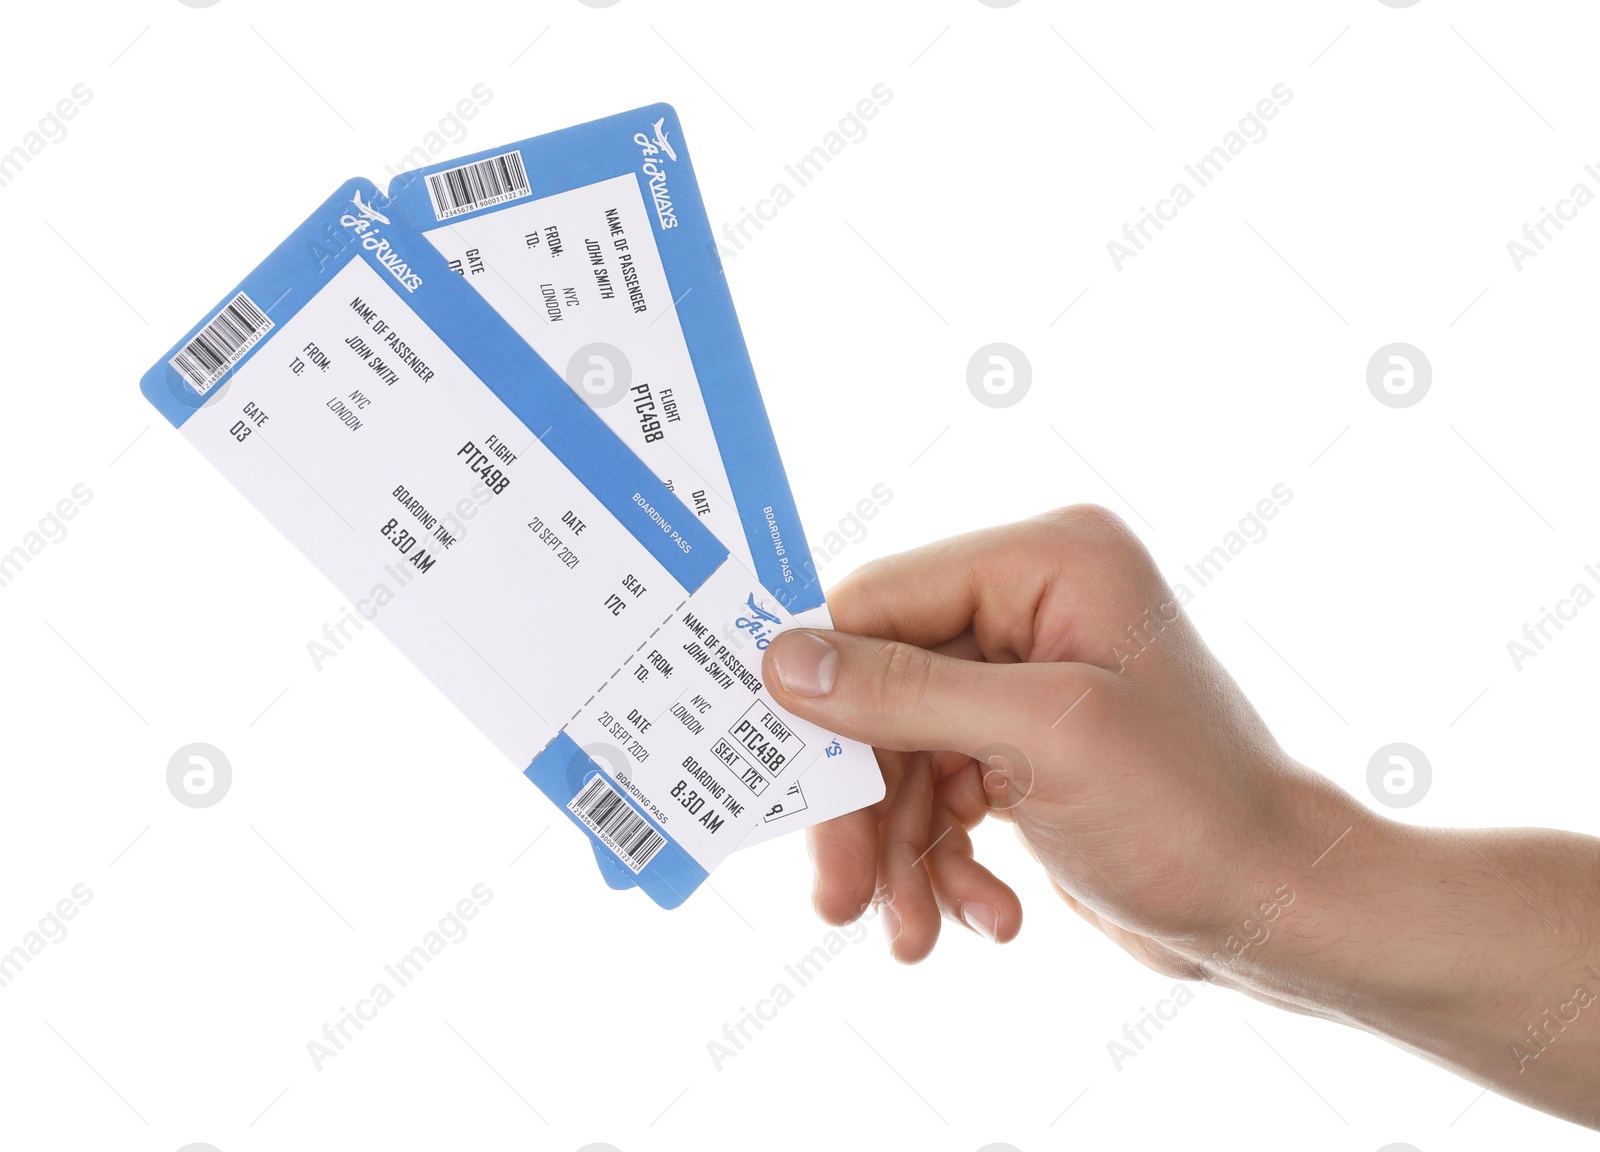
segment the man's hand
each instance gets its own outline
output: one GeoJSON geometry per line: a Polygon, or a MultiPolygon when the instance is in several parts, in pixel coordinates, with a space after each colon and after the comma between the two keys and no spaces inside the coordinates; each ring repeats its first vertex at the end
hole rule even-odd
{"type": "Polygon", "coordinates": [[[1194,948],[1220,949],[1240,920],[1283,878],[1271,866],[1280,857],[1310,861],[1347,825],[1302,809],[1313,780],[1281,753],[1260,719],[1196,634],[1139,541],[1111,513],[1074,507],[1018,524],[964,536],[865,566],[829,596],[838,633],[792,632],[777,638],[766,654],[766,680],[779,702],[802,717],[878,747],[888,791],[879,805],[811,829],[818,912],[834,924],[853,918],[876,891],[897,958],[914,962],[932,950],[942,915],[1002,942],[1020,929],[1021,908],[1013,891],[973,859],[968,830],[986,815],[1006,817],[1076,910],[1148,965],[1195,978],[1194,948]]]}
{"type": "Polygon", "coordinates": [[[810,829],[819,915],[844,924],[876,898],[897,959],[914,963],[934,948],[942,916],[1004,943],[1021,930],[1017,895],[974,859],[968,831],[987,815],[1006,819],[1076,912],[1145,964],[1166,974],[1226,984],[1272,1004],[1366,1028],[1537,1107],[1598,1127],[1600,1120],[1600,841],[1544,830],[1455,831],[1414,828],[1379,817],[1287,756],[1190,624],[1144,548],[1119,520],[1101,508],[1075,507],[1002,528],[970,534],[864,566],[829,597],[838,632],[788,631],[766,651],[763,679],[781,705],[817,724],[876,746],[888,789],[880,804],[810,829]]]}

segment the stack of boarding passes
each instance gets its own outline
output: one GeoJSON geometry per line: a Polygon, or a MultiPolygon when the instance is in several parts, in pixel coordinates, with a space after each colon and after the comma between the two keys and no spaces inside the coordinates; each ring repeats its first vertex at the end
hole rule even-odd
{"type": "Polygon", "coordinates": [[[761,653],[781,629],[831,624],[674,109],[658,104],[396,176],[385,191],[361,178],[343,184],[143,376],[144,396],[591,841],[601,873],[613,888],[639,887],[662,908],[678,906],[733,851],[863,807],[884,795],[872,751],[782,711],[760,681],[761,653]]]}

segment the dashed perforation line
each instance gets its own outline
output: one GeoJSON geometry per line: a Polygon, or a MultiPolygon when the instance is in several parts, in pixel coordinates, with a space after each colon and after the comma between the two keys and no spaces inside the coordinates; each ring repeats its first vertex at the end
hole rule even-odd
{"type": "Polygon", "coordinates": [[[563,726],[563,730],[581,715],[588,707],[620,673],[629,666],[646,645],[650,643],[661,630],[676,617],[688,602],[689,597],[685,597],[637,647],[627,658],[622,665],[619,665],[589,699],[577,709],[563,726]]]}

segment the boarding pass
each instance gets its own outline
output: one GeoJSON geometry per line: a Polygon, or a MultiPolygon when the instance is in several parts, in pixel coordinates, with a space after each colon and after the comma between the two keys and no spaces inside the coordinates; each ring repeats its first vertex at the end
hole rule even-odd
{"type": "Polygon", "coordinates": [[[345,184],[143,377],[141,387],[153,405],[352,601],[367,601],[379,628],[469,719],[661,906],[676,907],[760,821],[764,803],[820,763],[838,761],[875,774],[870,750],[782,712],[764,690],[751,649],[734,650],[726,636],[772,635],[795,622],[793,613],[683,505],[366,180],[345,184]]]}
{"type": "MultiPolygon", "coordinates": [[[[729,292],[678,115],[664,102],[402,174],[391,181],[389,196],[467,281],[500,313],[735,555],[757,572],[762,587],[808,627],[832,626],[729,292]]],[[[883,781],[875,766],[863,772],[854,760],[835,757],[763,801],[761,825],[744,840],[743,847],[855,810],[883,797],[883,781]]],[[[736,634],[729,641],[758,663],[766,639],[736,634]]],[[[629,874],[611,868],[607,879],[626,883],[629,874]]]]}

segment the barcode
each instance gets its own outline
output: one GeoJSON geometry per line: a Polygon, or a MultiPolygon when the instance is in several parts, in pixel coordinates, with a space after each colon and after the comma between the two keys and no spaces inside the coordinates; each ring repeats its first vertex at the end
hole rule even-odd
{"type": "Polygon", "coordinates": [[[168,362],[200,395],[205,396],[216,384],[273,326],[272,321],[241,291],[168,362]]]}
{"type": "Polygon", "coordinates": [[[569,809],[621,858],[636,875],[640,872],[666,842],[665,837],[651,827],[602,776],[596,775],[568,805],[569,809]]]}
{"type": "Polygon", "coordinates": [[[443,171],[427,177],[427,184],[436,219],[441,221],[476,210],[496,205],[532,194],[519,151],[512,151],[489,159],[443,171]]]}

